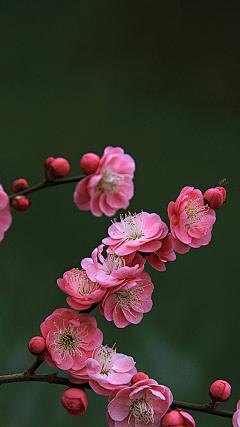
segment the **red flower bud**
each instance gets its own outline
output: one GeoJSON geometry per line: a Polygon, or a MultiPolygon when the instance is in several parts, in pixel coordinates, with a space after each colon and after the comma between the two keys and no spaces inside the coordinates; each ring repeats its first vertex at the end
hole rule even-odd
{"type": "Polygon", "coordinates": [[[142,372],[137,372],[134,376],[133,374],[132,380],[132,384],[134,384],[140,381],[147,379],[149,379],[149,376],[146,374],[142,372]]]}
{"type": "Polygon", "coordinates": [[[44,338],[40,336],[34,336],[30,341],[28,345],[28,348],[29,350],[32,354],[37,356],[44,352],[46,348],[46,342],[44,338]]]}
{"type": "Polygon", "coordinates": [[[100,157],[97,154],[93,153],[87,153],[83,155],[80,162],[80,168],[82,169],[83,173],[87,175],[90,174],[94,173],[97,169],[100,161],[100,157]]]}
{"type": "Polygon", "coordinates": [[[16,193],[20,191],[22,191],[28,188],[28,184],[26,180],[24,179],[18,179],[14,181],[11,188],[12,192],[12,193],[16,193]]]}
{"type": "Polygon", "coordinates": [[[214,188],[211,188],[207,190],[204,194],[204,198],[207,203],[209,204],[210,208],[215,209],[216,209],[222,206],[226,203],[225,198],[226,200],[226,191],[224,187],[218,187],[214,188]]]}
{"type": "Polygon", "coordinates": [[[44,164],[45,174],[47,181],[53,181],[58,178],[62,178],[66,176],[69,172],[70,170],[70,166],[69,162],[65,159],[60,157],[56,158],[50,157],[45,160],[44,164]]]}
{"type": "Polygon", "coordinates": [[[74,388],[68,388],[63,394],[61,400],[63,407],[67,410],[70,415],[75,416],[79,416],[83,414],[86,410],[88,405],[88,401],[87,397],[85,393],[82,389],[74,388]]]}
{"type": "Polygon", "coordinates": [[[15,210],[20,211],[24,211],[28,209],[30,207],[31,203],[25,196],[19,195],[14,197],[11,202],[11,205],[15,210]]]}
{"type": "Polygon", "coordinates": [[[231,393],[231,387],[229,383],[223,380],[216,380],[210,387],[209,392],[210,396],[212,399],[212,403],[214,403],[214,406],[217,406],[219,402],[222,402],[228,400],[231,393]]]}
{"type": "Polygon", "coordinates": [[[195,427],[195,422],[192,416],[186,412],[183,411],[173,410],[165,414],[161,421],[161,427],[195,427]]]}

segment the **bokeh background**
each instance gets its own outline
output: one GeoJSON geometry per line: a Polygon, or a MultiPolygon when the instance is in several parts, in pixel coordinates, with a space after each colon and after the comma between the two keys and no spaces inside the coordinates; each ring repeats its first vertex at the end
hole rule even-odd
{"type": "MultiPolygon", "coordinates": [[[[153,297],[154,306],[139,325],[118,329],[99,315],[97,308],[94,312],[107,344],[117,343],[118,351],[133,356],[137,363],[137,368],[171,389],[176,400],[204,403],[209,402],[208,387],[216,379],[227,379],[232,385],[232,398],[221,407],[233,411],[240,396],[239,345],[239,163],[240,75],[239,33],[240,5],[232,1],[167,0],[97,1],[90,0],[50,1],[3,0],[0,7],[1,37],[0,101],[1,109],[1,182],[8,193],[15,178],[25,177],[31,186],[43,179],[43,161],[49,156],[66,157],[71,164],[71,175],[80,174],[79,163],[81,157],[87,150],[102,155],[105,145],[120,146],[135,159],[137,167],[135,177],[135,194],[128,209],[133,212],[143,210],[158,213],[168,224],[167,204],[176,198],[185,184],[204,190],[226,177],[229,183],[227,205],[218,212],[210,245],[179,256],[173,264],[169,262],[165,274],[147,267],[155,286],[153,297]]],[[[81,259],[89,255],[107,234],[110,218],[95,218],[88,212],[80,212],[72,201],[74,183],[31,194],[31,210],[21,213],[13,212],[13,222],[1,245],[1,288],[0,311],[1,345],[0,374],[20,373],[33,363],[33,356],[28,352],[27,345],[32,336],[40,334],[39,324],[58,307],[67,307],[65,296],[56,285],[56,281],[66,270],[80,266],[81,259]]],[[[88,392],[89,408],[83,417],[70,417],[59,402],[65,386],[33,383],[16,383],[1,385],[0,410],[1,424],[7,426],[107,426],[106,419],[107,398],[88,392]]],[[[198,427],[231,426],[231,420],[193,412],[198,427]]],[[[41,366],[39,372],[54,372],[49,366],[41,366]]]]}

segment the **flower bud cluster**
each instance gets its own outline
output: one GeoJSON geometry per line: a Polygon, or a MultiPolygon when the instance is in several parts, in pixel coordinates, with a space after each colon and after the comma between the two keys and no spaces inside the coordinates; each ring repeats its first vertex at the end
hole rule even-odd
{"type": "Polygon", "coordinates": [[[49,157],[45,160],[44,164],[44,168],[45,172],[46,180],[51,182],[58,178],[62,178],[69,174],[70,169],[70,165],[68,161],[64,158],[58,157],[60,158],[49,157]]]}

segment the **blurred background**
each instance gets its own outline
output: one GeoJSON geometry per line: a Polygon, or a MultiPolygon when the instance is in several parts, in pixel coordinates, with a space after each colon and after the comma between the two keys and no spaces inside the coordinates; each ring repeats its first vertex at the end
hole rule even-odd
{"type": "MultiPolygon", "coordinates": [[[[96,308],[93,312],[104,335],[104,343],[111,345],[116,342],[118,351],[134,357],[137,368],[171,389],[176,400],[204,403],[209,401],[208,388],[215,379],[225,379],[232,384],[232,397],[221,408],[235,411],[237,401],[240,397],[239,347],[239,229],[238,224],[239,202],[238,189],[240,110],[239,33],[240,5],[232,1],[167,0],[97,1],[90,0],[50,1],[2,0],[1,5],[1,67],[0,72],[1,104],[1,183],[8,193],[15,179],[25,177],[31,186],[43,179],[43,162],[49,156],[67,158],[71,165],[71,176],[80,174],[79,159],[88,150],[101,156],[106,145],[120,146],[135,159],[137,167],[135,175],[135,193],[129,208],[131,212],[157,212],[167,224],[167,204],[176,198],[183,187],[189,184],[204,191],[226,177],[229,183],[226,206],[218,211],[211,244],[178,256],[174,263],[167,263],[167,272],[161,273],[147,267],[155,287],[153,296],[154,306],[138,326],[131,325],[121,330],[101,316],[96,308]]],[[[39,324],[58,307],[67,307],[66,296],[57,286],[56,281],[67,270],[80,266],[81,259],[88,256],[107,234],[110,218],[95,218],[88,212],[80,212],[72,201],[74,183],[34,193],[30,197],[32,207],[24,213],[13,212],[13,223],[1,244],[1,288],[0,311],[1,345],[0,374],[7,374],[24,371],[33,363],[34,357],[28,352],[27,345],[32,336],[40,334],[39,324]]],[[[66,387],[41,383],[15,383],[1,386],[0,410],[2,425],[14,427],[25,426],[106,426],[107,398],[88,392],[89,409],[81,418],[69,416],[59,401],[66,387]]],[[[199,427],[231,426],[231,420],[191,411],[199,427]]],[[[53,368],[41,366],[38,372],[54,372],[53,368]]]]}

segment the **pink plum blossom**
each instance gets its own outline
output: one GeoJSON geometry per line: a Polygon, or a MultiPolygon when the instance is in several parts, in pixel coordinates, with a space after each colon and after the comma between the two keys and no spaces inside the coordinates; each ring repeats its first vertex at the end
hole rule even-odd
{"type": "Polygon", "coordinates": [[[111,391],[122,385],[129,384],[133,375],[137,372],[133,358],[120,353],[117,353],[115,349],[107,346],[100,346],[94,350],[92,357],[85,361],[85,367],[78,371],[72,372],[71,373],[69,378],[71,382],[79,384],[89,381],[90,386],[97,394],[104,395],[109,395],[111,391]]]}
{"type": "Polygon", "coordinates": [[[211,188],[206,191],[203,196],[207,204],[213,209],[217,209],[222,206],[226,203],[226,191],[224,187],[214,187],[216,188],[211,188]]]}
{"type": "Polygon", "coordinates": [[[12,221],[11,210],[9,200],[9,198],[7,194],[3,189],[2,185],[0,183],[0,241],[2,241],[4,237],[4,233],[8,230],[10,226],[12,221]]]}
{"type": "Polygon", "coordinates": [[[215,382],[211,384],[209,391],[209,394],[212,399],[212,404],[213,402],[214,406],[218,406],[219,402],[223,402],[229,399],[231,392],[231,386],[227,381],[223,380],[216,380],[215,382]]]}
{"type": "Polygon", "coordinates": [[[161,427],[194,427],[196,426],[195,422],[193,418],[189,413],[179,410],[171,410],[171,411],[165,414],[161,421],[161,427]]]}
{"type": "Polygon", "coordinates": [[[237,405],[237,410],[234,414],[232,420],[233,427],[240,427],[240,400],[238,400],[237,405]]]}
{"type": "Polygon", "coordinates": [[[99,302],[103,299],[107,291],[98,282],[90,280],[85,270],[81,270],[74,268],[69,271],[65,272],[62,279],[60,277],[57,281],[58,287],[64,292],[70,296],[67,298],[67,302],[72,309],[80,310],[84,310],[92,306],[92,304],[99,302]]]}
{"type": "Polygon", "coordinates": [[[63,370],[69,371],[73,371],[73,372],[82,368],[87,358],[91,357],[92,352],[97,346],[101,345],[103,338],[103,334],[97,327],[97,323],[94,317],[89,314],[79,314],[75,311],[70,309],[61,308],[55,310],[40,326],[41,332],[46,341],[46,346],[47,350],[45,354],[45,360],[47,364],[54,367],[56,366],[63,370]]]}
{"type": "Polygon", "coordinates": [[[129,201],[133,196],[134,192],[133,181],[132,182],[135,169],[135,163],[133,159],[130,155],[124,153],[123,149],[119,147],[113,147],[109,146],[105,148],[104,153],[95,172],[94,173],[83,178],[76,186],[74,194],[74,201],[80,210],[91,210],[93,215],[99,217],[103,214],[107,216],[113,216],[119,208],[127,209],[129,201]]]}
{"type": "Polygon", "coordinates": [[[114,253],[109,253],[105,259],[102,254],[104,246],[105,245],[101,245],[92,252],[92,258],[84,258],[81,263],[81,266],[85,269],[88,276],[92,281],[100,283],[103,286],[109,287],[116,286],[120,284],[125,280],[135,278],[141,274],[144,268],[145,261],[141,255],[135,253],[125,256],[121,256],[114,253]]]}
{"type": "Polygon", "coordinates": [[[114,221],[112,225],[108,229],[108,233],[110,237],[104,238],[102,242],[107,245],[109,245],[108,252],[114,251],[113,252],[123,256],[133,253],[137,251],[144,252],[156,252],[162,245],[160,239],[162,239],[168,234],[168,226],[161,220],[160,216],[155,213],[142,212],[138,214],[129,214],[124,217],[120,214],[120,222],[114,221]]]}
{"type": "Polygon", "coordinates": [[[168,206],[168,213],[170,221],[170,226],[171,232],[174,238],[179,240],[182,244],[186,245],[186,253],[189,247],[197,248],[203,245],[207,245],[211,239],[211,230],[216,219],[216,215],[214,210],[205,205],[203,196],[201,191],[192,187],[187,186],[183,188],[175,202],[170,202],[168,206]]]}
{"type": "Polygon", "coordinates": [[[148,426],[155,427],[159,426],[162,418],[169,408],[173,400],[172,394],[169,388],[158,384],[154,379],[144,379],[135,383],[131,386],[123,386],[113,391],[109,396],[107,419],[109,427],[144,427],[148,426]]]}
{"type": "Polygon", "coordinates": [[[88,404],[88,400],[84,390],[76,388],[68,388],[63,394],[61,400],[61,402],[64,408],[68,411],[69,415],[75,416],[79,416],[83,414],[87,409],[88,404]]]}
{"type": "Polygon", "coordinates": [[[139,324],[143,317],[143,314],[150,311],[152,307],[152,303],[151,296],[154,288],[149,275],[147,272],[143,271],[141,275],[137,278],[124,281],[122,284],[115,288],[110,289],[99,307],[101,315],[102,313],[109,322],[113,320],[115,325],[120,328],[124,328],[130,324],[139,324]]]}
{"type": "Polygon", "coordinates": [[[174,261],[176,258],[176,256],[173,249],[172,240],[173,240],[172,236],[169,232],[166,237],[162,240],[161,241],[161,246],[157,251],[153,252],[148,255],[146,255],[146,258],[150,265],[154,268],[159,271],[165,271],[166,269],[165,263],[168,261],[174,261]]]}

